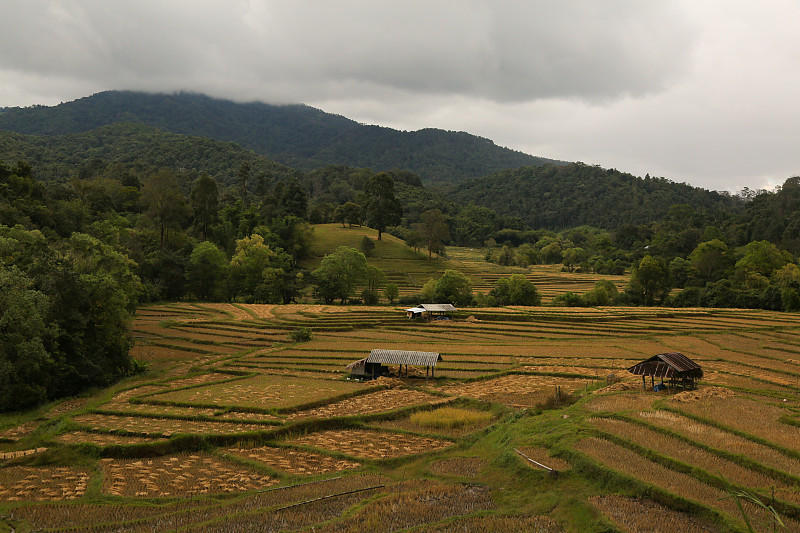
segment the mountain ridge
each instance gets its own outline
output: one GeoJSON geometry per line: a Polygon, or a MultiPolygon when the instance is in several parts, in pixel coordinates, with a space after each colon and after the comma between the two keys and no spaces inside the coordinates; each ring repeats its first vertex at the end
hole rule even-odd
{"type": "Polygon", "coordinates": [[[148,93],[132,91],[106,91],[54,106],[42,106],[3,108],[0,112],[0,129],[34,135],[61,135],[85,132],[117,122],[140,122],[168,132],[233,142],[284,165],[307,171],[333,164],[371,168],[377,171],[395,169],[409,170],[420,175],[427,184],[455,184],[506,169],[545,164],[565,164],[565,162],[534,156],[499,146],[489,139],[466,133],[430,128],[409,132],[373,125],[363,125],[349,118],[333,114],[302,104],[274,105],[260,102],[238,103],[195,93],[148,93]]]}

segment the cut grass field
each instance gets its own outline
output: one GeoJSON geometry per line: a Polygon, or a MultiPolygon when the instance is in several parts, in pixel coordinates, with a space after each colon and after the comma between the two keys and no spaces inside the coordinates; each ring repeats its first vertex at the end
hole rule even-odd
{"type": "MultiPolygon", "coordinates": [[[[800,325],[799,315],[746,310],[612,308],[583,309],[535,308],[470,309],[463,317],[444,324],[408,322],[401,307],[176,303],[142,307],[134,326],[138,356],[151,365],[148,372],[105,390],[0,419],[0,531],[109,530],[248,531],[262,529],[322,531],[396,530],[409,527],[427,531],[638,531],[647,524],[667,523],[682,531],[743,531],[744,524],[723,483],[751,492],[777,509],[790,531],[797,531],[800,514],[800,325]],[[641,379],[626,373],[626,368],[655,353],[682,351],[702,365],[707,375],[696,394],[643,391],[641,379]],[[412,370],[410,378],[383,378],[372,383],[348,380],[344,365],[367,355],[372,348],[436,351],[443,355],[432,380],[412,370]],[[286,333],[300,326],[311,327],[313,340],[291,344],[286,333]],[[555,477],[518,453],[560,471],[555,477]]],[[[744,508],[758,521],[769,518],[753,506],[744,508]]],[[[488,279],[499,271],[475,269],[488,279]]]]}

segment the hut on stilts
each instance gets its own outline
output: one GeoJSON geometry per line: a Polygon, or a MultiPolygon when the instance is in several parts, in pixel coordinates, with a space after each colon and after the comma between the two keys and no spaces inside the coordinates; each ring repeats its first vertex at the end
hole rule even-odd
{"type": "Polygon", "coordinates": [[[434,352],[408,351],[401,350],[373,349],[368,357],[361,359],[346,366],[352,375],[359,377],[376,378],[389,372],[385,365],[399,365],[401,376],[404,364],[406,371],[406,377],[408,377],[408,366],[426,366],[426,379],[435,377],[434,372],[437,362],[442,361],[441,354],[434,352]]]}
{"type": "Polygon", "coordinates": [[[703,377],[703,371],[700,366],[682,353],[675,352],[658,354],[629,368],[628,371],[636,375],[641,375],[643,380],[643,388],[647,391],[646,377],[651,376],[651,390],[661,390],[668,387],[674,389],[678,388],[693,389],[697,387],[697,381],[703,377]],[[655,378],[660,378],[662,382],[658,385],[655,384],[655,378]]]}

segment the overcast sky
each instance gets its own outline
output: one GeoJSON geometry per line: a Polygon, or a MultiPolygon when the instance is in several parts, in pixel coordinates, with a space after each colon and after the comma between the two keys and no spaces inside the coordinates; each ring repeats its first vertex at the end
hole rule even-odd
{"type": "Polygon", "coordinates": [[[643,176],[647,173],[720,191],[768,187],[800,173],[800,3],[796,0],[645,1],[361,0],[2,0],[0,7],[0,106],[52,105],[111,89],[166,91],[188,90],[240,101],[301,102],[360,121],[409,131],[427,127],[466,131],[534,155],[611,167],[643,176]]]}

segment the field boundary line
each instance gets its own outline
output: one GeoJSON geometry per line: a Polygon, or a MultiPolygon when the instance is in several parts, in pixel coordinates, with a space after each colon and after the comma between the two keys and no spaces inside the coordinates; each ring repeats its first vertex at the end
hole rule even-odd
{"type": "Polygon", "coordinates": [[[385,488],[386,485],[375,485],[377,486],[368,487],[345,492],[321,497],[301,502],[275,509],[272,511],[275,512],[280,511],[323,500],[337,497],[352,494],[380,488],[385,488]]]}
{"type": "Polygon", "coordinates": [[[338,479],[340,479],[344,476],[338,476],[334,477],[320,480],[312,481],[291,485],[277,487],[273,487],[256,491],[258,493],[262,493],[293,488],[312,484],[325,482],[332,481],[338,479]]]}

